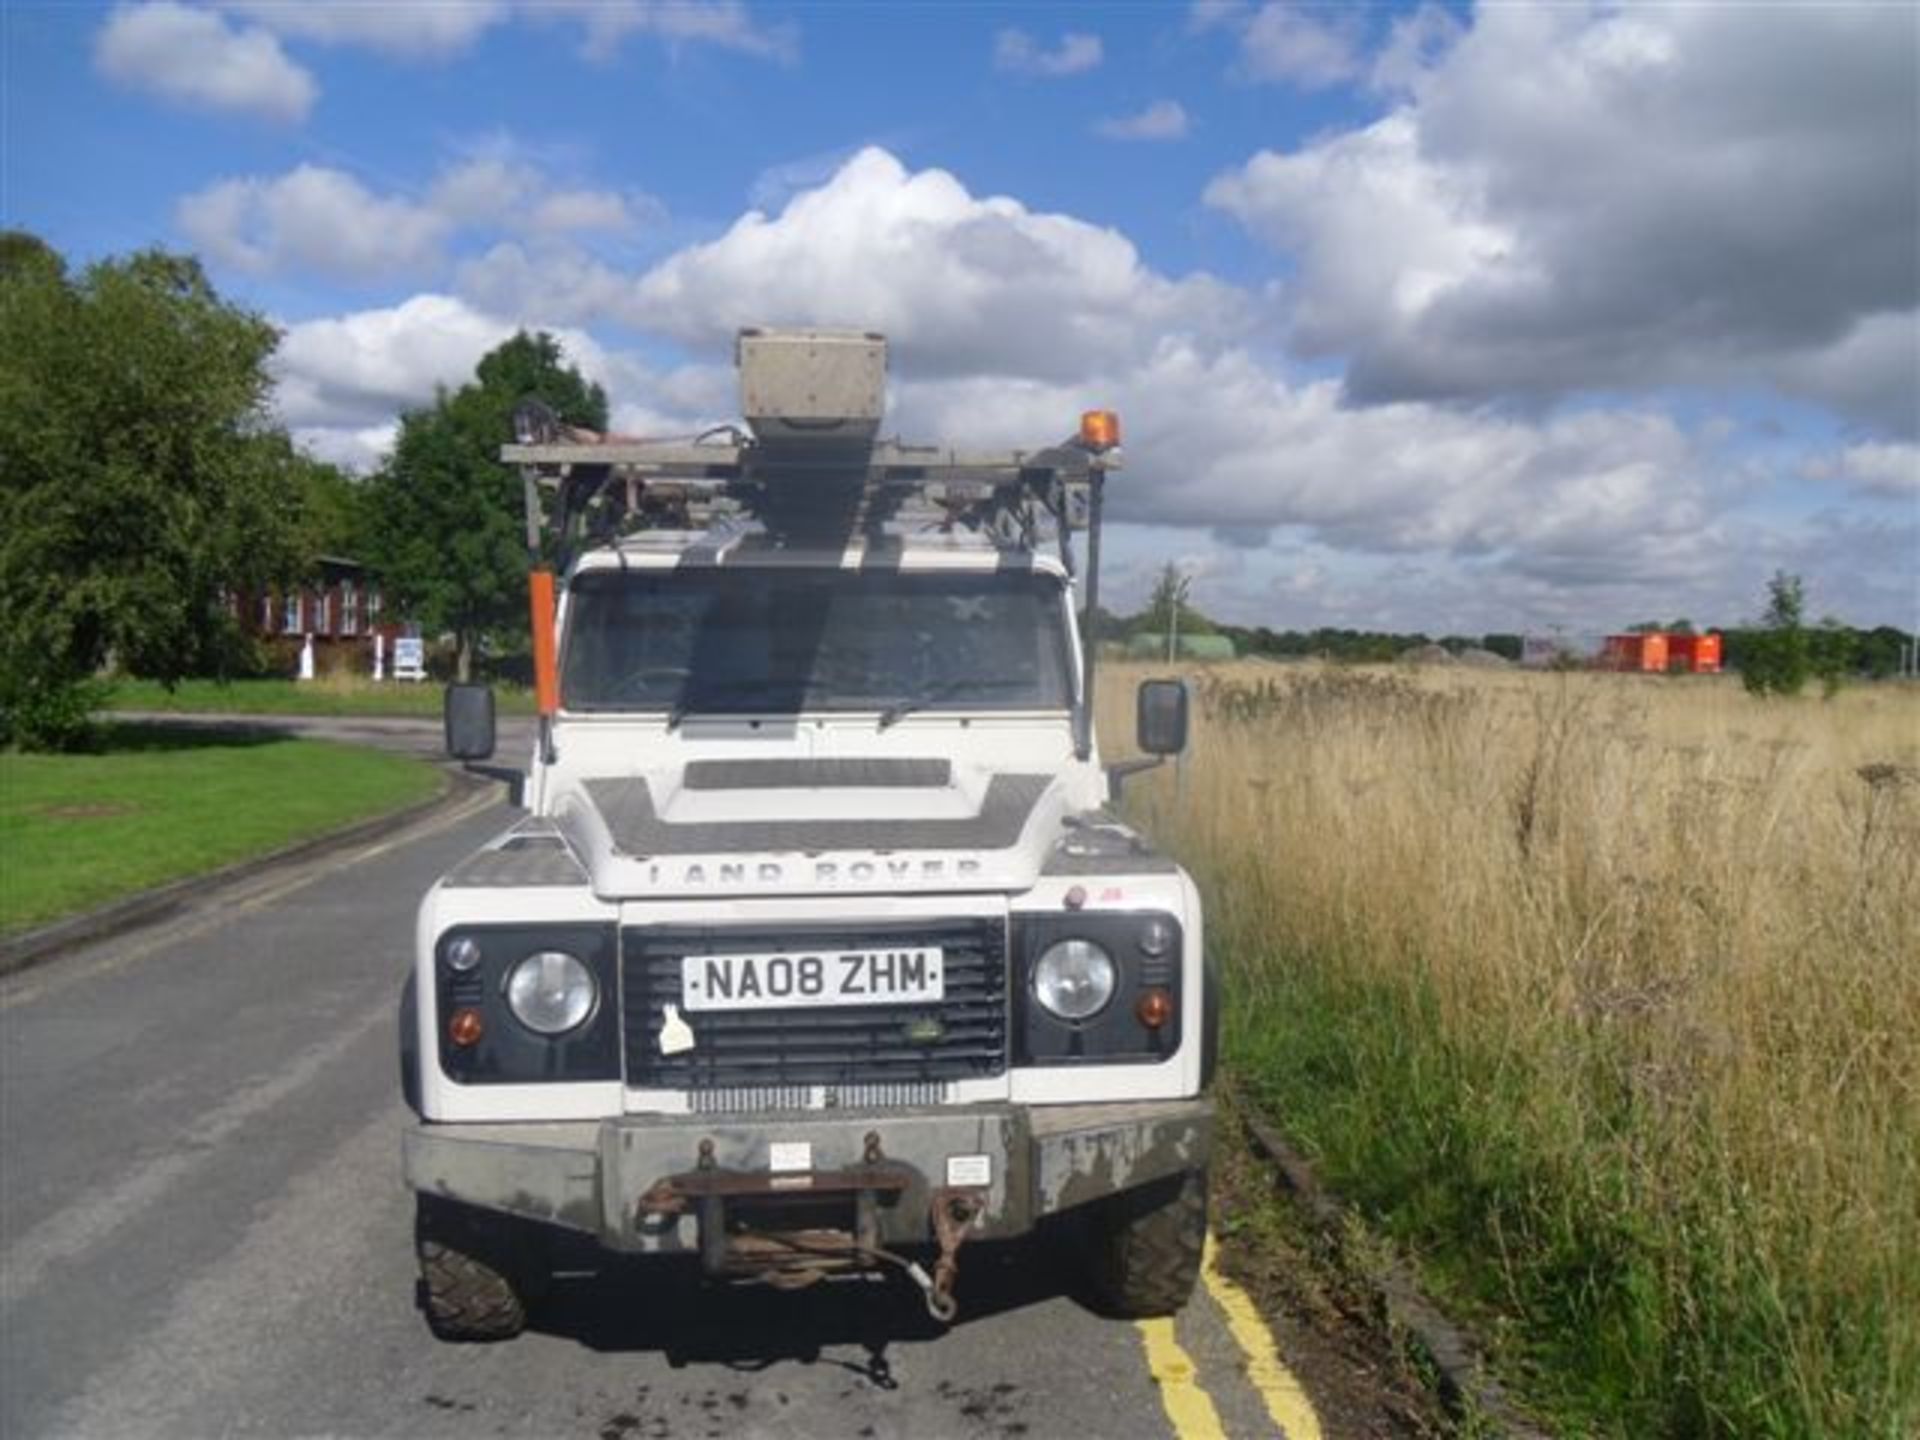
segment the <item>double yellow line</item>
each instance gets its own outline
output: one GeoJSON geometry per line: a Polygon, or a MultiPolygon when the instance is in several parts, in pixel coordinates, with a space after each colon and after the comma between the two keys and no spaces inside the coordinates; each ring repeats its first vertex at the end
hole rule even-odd
{"type": "MultiPolygon", "coordinates": [[[[1219,1269],[1215,1242],[1208,1234],[1201,1273],[1206,1290],[1224,1314],[1229,1330],[1245,1357],[1247,1378],[1257,1391],[1276,1430],[1288,1440],[1324,1440],[1317,1416],[1300,1382],[1282,1362],[1269,1330],[1247,1293],[1219,1269]]],[[[1179,1440],[1226,1440],[1226,1432],[1214,1402],[1199,1381],[1197,1367],[1177,1339],[1172,1318],[1137,1321],[1151,1375],[1158,1386],[1167,1416],[1179,1440]]]]}

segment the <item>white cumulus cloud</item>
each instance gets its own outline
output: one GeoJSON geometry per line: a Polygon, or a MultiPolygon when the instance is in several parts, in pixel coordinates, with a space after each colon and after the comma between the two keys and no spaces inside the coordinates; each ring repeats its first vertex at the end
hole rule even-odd
{"type": "Polygon", "coordinates": [[[1044,77],[1061,77],[1083,73],[1099,67],[1104,58],[1103,43],[1098,35],[1076,32],[1064,33],[1055,48],[1049,49],[1027,32],[1019,29],[1002,29],[996,36],[994,56],[996,68],[1006,72],[1044,77]]]}
{"type": "Polygon", "coordinates": [[[1361,73],[1360,45],[1353,20],[1323,7],[1309,7],[1288,3],[1267,3],[1247,18],[1240,31],[1240,71],[1254,81],[1284,82],[1305,90],[1319,90],[1348,81],[1361,73]]]}
{"type": "Polygon", "coordinates": [[[797,30],[791,25],[763,25],[741,0],[362,0],[214,0],[192,5],[176,0],[136,0],[116,6],[94,39],[95,66],[112,80],[179,104],[242,112],[281,122],[305,119],[320,92],[312,73],[285,54],[282,44],[361,48],[403,61],[443,61],[471,49],[485,34],[511,22],[564,25],[580,31],[582,52],[594,61],[611,59],[630,35],[645,35],[671,47],[703,45],[790,63],[798,54],[797,30]]]}
{"type": "Polygon", "coordinates": [[[174,219],[183,233],[213,260],[255,273],[302,271],[350,279],[427,275],[443,268],[449,241],[461,231],[512,232],[541,241],[589,232],[622,233],[660,213],[656,201],[609,190],[558,185],[533,164],[485,155],[442,170],[420,197],[372,191],[353,176],[332,168],[303,165],[280,176],[232,178],[216,182],[178,202],[174,219]]]}
{"type": "Polygon", "coordinates": [[[1151,103],[1135,114],[1099,121],[1094,128],[1096,133],[1106,138],[1120,140],[1173,140],[1183,138],[1190,131],[1190,119],[1184,107],[1178,101],[1162,99],[1151,103]]]}
{"type": "Polygon", "coordinates": [[[352,279],[430,271],[437,265],[450,222],[438,212],[401,198],[377,196],[345,172],[304,164],[274,179],[247,178],[221,181],[180,201],[175,221],[189,239],[216,260],[254,273],[296,269],[352,279]]]}
{"type": "Polygon", "coordinates": [[[286,327],[275,360],[278,408],[284,421],[294,427],[363,430],[394,419],[401,410],[429,402],[437,386],[455,387],[471,378],[480,357],[513,334],[514,324],[483,313],[454,297],[426,292],[395,306],[294,323],[286,327]]]}
{"type": "Polygon", "coordinates": [[[166,0],[117,6],[94,39],[95,68],[114,82],[192,107],[234,111],[277,122],[304,120],[319,91],[312,75],[286,55],[274,35],[255,26],[235,27],[215,13],[166,0]]]}
{"type": "Polygon", "coordinates": [[[740,0],[530,0],[521,7],[524,14],[537,19],[567,19],[577,22],[583,29],[583,51],[589,58],[605,60],[615,54],[630,35],[648,35],[672,45],[705,44],[765,58],[789,62],[798,57],[798,36],[791,26],[762,26],[740,0]]]}
{"type": "Polygon", "coordinates": [[[398,3],[369,3],[365,0],[218,0],[223,9],[246,16],[282,36],[325,44],[356,45],[411,59],[440,58],[460,52],[509,15],[510,7],[501,0],[402,0],[398,3]]]}
{"type": "MultiPolygon", "coordinates": [[[[1128,463],[1109,488],[1119,572],[1144,574],[1169,553],[1207,569],[1208,606],[1249,621],[1392,625],[1398,628],[1524,629],[1550,621],[1608,626],[1658,612],[1726,620],[1774,563],[1818,579],[1824,608],[1871,622],[1910,581],[1914,525],[1770,524],[1756,503],[1802,476],[1895,496],[1913,452],[1868,441],[1810,462],[1789,444],[1756,459],[1740,451],[1738,427],[1676,420],[1656,399],[1565,408],[1469,406],[1414,396],[1354,406],[1340,378],[1302,372],[1265,342],[1266,294],[1207,278],[1157,272],[1120,233],[999,196],[977,196],[943,170],[912,171],[878,149],[863,151],[773,215],[751,210],[712,242],[688,246],[636,277],[551,236],[508,239],[459,270],[459,292],[291,327],[280,368],[282,411],[329,454],[363,453],[400,408],[468,378],[478,357],[518,326],[555,330],[581,368],[607,386],[616,426],[645,433],[683,433],[735,411],[730,341],[737,325],[805,323],[884,329],[894,340],[889,427],[914,438],[1029,446],[1065,436],[1082,409],[1112,405],[1124,418],[1128,463]],[[643,338],[646,360],[606,338],[621,326],[643,338]]],[[[1452,265],[1470,273],[1500,236],[1468,228],[1452,265]]],[[[1413,218],[1450,198],[1417,190],[1399,198],[1413,218]]]]}
{"type": "Polygon", "coordinates": [[[977,198],[945,170],[910,172],[890,153],[870,147],[850,159],[828,183],[797,195],[776,217],[751,210],[718,239],[680,251],[638,279],[620,308],[626,322],[705,346],[722,345],[739,325],[800,323],[880,328],[895,338],[905,359],[922,372],[1074,375],[1113,357],[1143,354],[1170,327],[1227,343],[1257,321],[1260,306],[1246,295],[1200,274],[1174,281],[1149,269],[1125,235],[1069,216],[1036,212],[1007,197],[977,198]]]}
{"type": "Polygon", "coordinates": [[[568,362],[608,389],[614,427],[628,433],[683,434],[729,416],[733,409],[731,373],[715,365],[688,365],[664,372],[542,312],[496,313],[451,295],[424,291],[399,304],[287,324],[273,363],[277,412],[309,452],[356,469],[372,468],[391,446],[400,413],[431,403],[438,389],[455,389],[471,381],[481,358],[520,329],[549,331],[559,339],[568,362]]]}
{"type": "Polygon", "coordinates": [[[1581,388],[1774,381],[1821,400],[1853,397],[1855,417],[1910,431],[1920,366],[1912,340],[1920,282],[1920,54],[1912,11],[1897,7],[1484,7],[1458,37],[1410,36],[1397,54],[1392,82],[1408,98],[1374,123],[1321,136],[1295,151],[1265,150],[1214,182],[1207,197],[1298,262],[1294,342],[1309,353],[1344,358],[1351,394],[1362,399],[1546,397],[1581,388]]]}

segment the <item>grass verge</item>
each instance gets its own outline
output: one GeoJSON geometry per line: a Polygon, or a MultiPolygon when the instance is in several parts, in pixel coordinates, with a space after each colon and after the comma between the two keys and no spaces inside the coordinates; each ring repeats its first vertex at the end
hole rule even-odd
{"type": "Polygon", "coordinates": [[[425,799],[441,784],[434,768],[404,757],[328,742],[110,726],[103,752],[83,755],[0,754],[0,934],[41,924],[171,881],[210,870],[425,799]]]}
{"type": "Polygon", "coordinates": [[[1428,1291],[1481,1328],[1515,1392],[1575,1435],[1911,1438],[1920,1428],[1920,903],[1920,691],[1866,686],[1830,702],[1757,703],[1731,685],[1600,676],[1432,675],[1264,668],[1206,679],[1186,772],[1144,777],[1133,800],[1151,829],[1172,843],[1207,890],[1208,942],[1229,976],[1228,1060],[1246,1091],[1421,1273],[1428,1291]]]}
{"type": "MultiPolygon", "coordinates": [[[[360,677],[328,677],[309,682],[275,679],[229,681],[185,680],[171,690],[154,681],[126,680],[114,682],[106,702],[106,709],[189,713],[342,716],[408,716],[438,718],[442,710],[443,687],[436,683],[374,682],[360,677]]],[[[499,714],[532,714],[535,708],[531,692],[516,686],[495,686],[499,714]]]]}

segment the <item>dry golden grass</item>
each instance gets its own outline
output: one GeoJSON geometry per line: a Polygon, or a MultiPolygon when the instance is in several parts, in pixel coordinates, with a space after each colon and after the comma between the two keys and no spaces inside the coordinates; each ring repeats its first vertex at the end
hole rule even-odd
{"type": "MultiPolygon", "coordinates": [[[[1245,664],[1196,673],[1196,729],[1185,770],[1135,781],[1134,810],[1179,851],[1209,889],[1209,940],[1230,975],[1230,1053],[1246,1079],[1392,1229],[1429,1254],[1440,1276],[1517,1321],[1515,1355],[1541,1367],[1535,1384],[1578,1424],[1613,1433],[1913,1435],[1920,1427],[1920,690],[1890,685],[1850,689],[1831,701],[1756,702],[1731,681],[1470,671],[1349,670],[1245,664]]],[[[1137,667],[1108,675],[1108,736],[1121,735],[1137,667]]]]}

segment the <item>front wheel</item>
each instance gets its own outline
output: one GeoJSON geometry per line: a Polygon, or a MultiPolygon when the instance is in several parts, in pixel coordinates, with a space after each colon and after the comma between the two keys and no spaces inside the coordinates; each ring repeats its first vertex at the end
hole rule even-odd
{"type": "Polygon", "coordinates": [[[1134,1319],[1172,1315],[1186,1305],[1201,1270],[1207,1227],[1208,1172],[1202,1169],[1103,1201],[1085,1212],[1091,1281],[1098,1301],[1116,1314],[1134,1319]]]}
{"type": "Polygon", "coordinates": [[[526,1324],[525,1302],[513,1279],[512,1250],[492,1217],[438,1197],[416,1195],[416,1248],[421,1276],[423,1308],[434,1336],[449,1341],[479,1342],[509,1339],[519,1334],[526,1324]]]}

